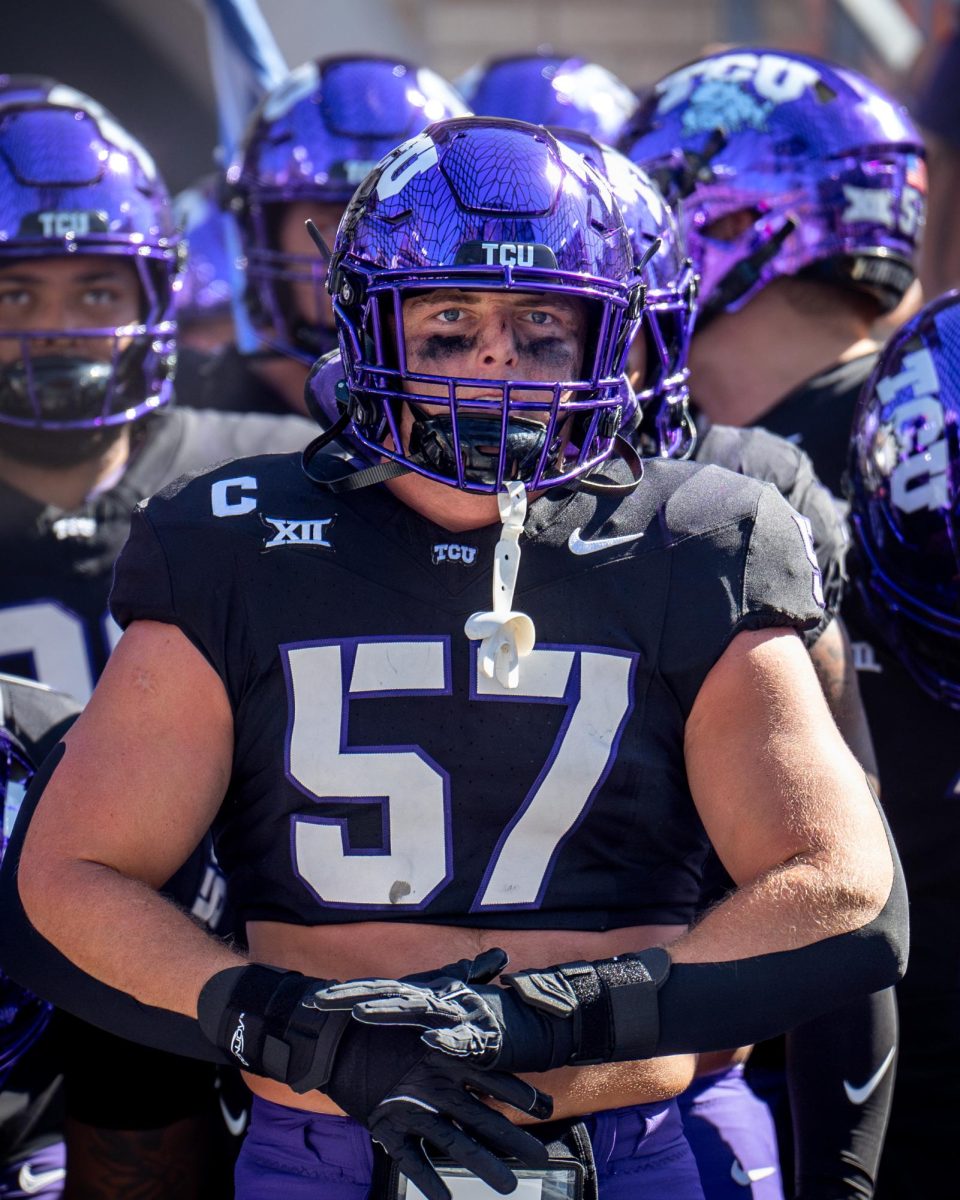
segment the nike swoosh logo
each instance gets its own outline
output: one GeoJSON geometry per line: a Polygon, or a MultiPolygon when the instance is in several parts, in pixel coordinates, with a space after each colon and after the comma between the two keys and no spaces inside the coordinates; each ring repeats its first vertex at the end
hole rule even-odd
{"type": "Polygon", "coordinates": [[[28,1195],[34,1195],[46,1188],[51,1187],[62,1182],[66,1176],[65,1168],[56,1168],[34,1174],[32,1167],[28,1162],[20,1167],[18,1175],[18,1184],[21,1190],[28,1195]]]}
{"type": "Polygon", "coordinates": [[[224,1101],[222,1097],[218,1097],[221,1110],[225,1124],[229,1133],[235,1137],[240,1137],[246,1128],[248,1121],[248,1112],[243,1110],[237,1115],[233,1114],[224,1101]]]}
{"type": "Polygon", "coordinates": [[[643,536],[642,532],[610,538],[602,538],[587,540],[581,538],[581,527],[577,527],[570,534],[568,540],[568,549],[576,555],[587,555],[635,541],[643,536]]]}
{"type": "Polygon", "coordinates": [[[739,1186],[748,1187],[753,1183],[773,1176],[778,1169],[774,1166],[755,1168],[745,1170],[738,1159],[734,1159],[731,1169],[731,1177],[739,1186]]]}
{"type": "Polygon", "coordinates": [[[862,1087],[856,1087],[844,1079],[844,1089],[848,1099],[854,1105],[861,1105],[867,1101],[876,1089],[892,1063],[895,1055],[895,1046],[890,1051],[877,1071],[866,1082],[862,1087]]]}

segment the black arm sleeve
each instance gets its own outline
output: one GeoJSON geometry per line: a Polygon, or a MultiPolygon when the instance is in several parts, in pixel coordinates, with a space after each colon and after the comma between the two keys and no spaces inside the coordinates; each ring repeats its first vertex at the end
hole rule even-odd
{"type": "Polygon", "coordinates": [[[114,1034],[163,1051],[225,1064],[228,1060],[203,1034],[196,1020],[174,1012],[142,1004],[133,997],[96,980],[58,951],[31,923],[22,905],[17,884],[17,873],[26,830],[46,783],[64,754],[62,744],[54,750],[35,777],[25,799],[0,868],[0,910],[4,915],[0,927],[0,966],[14,980],[68,1012],[114,1034]]]}
{"type": "Polygon", "coordinates": [[[869,1200],[873,1196],[893,1095],[898,1036],[896,999],[893,989],[884,989],[799,1027],[787,1036],[787,1068],[795,1146],[795,1200],[869,1200]]]}

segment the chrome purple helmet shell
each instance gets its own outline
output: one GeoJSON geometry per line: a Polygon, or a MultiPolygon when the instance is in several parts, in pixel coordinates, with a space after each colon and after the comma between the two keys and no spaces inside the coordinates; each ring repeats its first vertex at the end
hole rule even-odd
{"type": "Polygon", "coordinates": [[[237,222],[241,247],[246,260],[246,306],[257,335],[272,351],[310,363],[335,345],[335,330],[308,324],[292,307],[289,284],[306,281],[322,294],[327,266],[314,255],[282,253],[277,242],[280,206],[301,201],[345,206],[358,185],[385,154],[435,121],[469,112],[453,88],[433,71],[388,57],[336,57],[309,62],[297,68],[264,99],[251,118],[236,158],[227,171],[230,210],[237,222]]]}
{"type": "Polygon", "coordinates": [[[568,482],[592,469],[610,455],[618,429],[631,419],[621,381],[627,348],[642,305],[642,291],[622,217],[605,182],[585,161],[542,128],[495,118],[469,118],[440,122],[389,154],[359,188],[340,225],[330,276],[349,401],[348,437],[369,455],[390,458],[425,476],[472,492],[496,493],[512,478],[536,488],[568,482]],[[413,291],[444,288],[554,292],[586,302],[592,327],[579,377],[550,384],[511,379],[492,381],[413,373],[407,366],[403,332],[403,299],[413,291]],[[442,405],[448,410],[404,450],[398,421],[403,403],[442,405]],[[463,399],[457,389],[480,387],[498,394],[463,399]],[[417,384],[446,389],[442,396],[417,384]]]}
{"type": "Polygon", "coordinates": [[[637,96],[605,66],[582,59],[538,54],[525,54],[497,59],[474,67],[459,82],[465,99],[476,114],[505,117],[548,126],[557,126],[585,133],[604,143],[615,143],[638,106],[637,96]]]}
{"type": "Polygon", "coordinates": [[[887,310],[896,306],[915,276],[915,259],[924,222],[926,187],[923,140],[904,109],[876,85],[856,72],[807,56],[779,50],[752,48],[713,54],[669,74],[657,83],[620,144],[625,153],[654,176],[678,211],[687,248],[701,276],[701,305],[705,315],[738,309],[774,278],[802,273],[867,292],[887,310]],[[725,239],[712,232],[716,222],[734,213],[752,214],[748,228],[725,239]]]}
{"type": "Polygon", "coordinates": [[[0,264],[31,258],[72,255],[117,255],[129,260],[136,269],[143,300],[140,323],[120,328],[73,328],[57,331],[81,347],[89,339],[112,339],[114,350],[109,362],[93,361],[83,356],[53,358],[39,349],[52,338],[50,329],[1,333],[0,338],[18,343],[18,360],[0,369],[0,423],[29,429],[61,431],[124,425],[158,408],[171,398],[176,326],[173,317],[173,286],[177,267],[178,241],[167,192],[148,153],[99,104],[68,86],[28,77],[6,76],[0,86],[0,264]]]}
{"type": "Polygon", "coordinates": [[[928,693],[960,710],[960,294],[954,290],[928,304],[889,341],[859,399],[854,418],[849,483],[852,528],[862,561],[857,583],[874,622],[920,684],[928,693]]]}
{"type": "Polygon", "coordinates": [[[622,213],[637,265],[644,264],[645,302],[641,332],[645,339],[647,352],[646,372],[634,394],[647,423],[656,429],[656,452],[666,457],[685,458],[693,451],[696,433],[689,411],[689,370],[687,361],[695,316],[698,278],[692,264],[685,254],[676,218],[651,177],[623,155],[583,133],[556,128],[551,132],[581,154],[606,180],[622,213]]]}
{"type": "Polygon", "coordinates": [[[183,268],[175,296],[175,308],[179,325],[216,316],[229,316],[231,305],[231,265],[224,232],[224,216],[218,201],[219,178],[210,174],[176,195],[173,200],[174,219],[185,244],[183,268]]]}

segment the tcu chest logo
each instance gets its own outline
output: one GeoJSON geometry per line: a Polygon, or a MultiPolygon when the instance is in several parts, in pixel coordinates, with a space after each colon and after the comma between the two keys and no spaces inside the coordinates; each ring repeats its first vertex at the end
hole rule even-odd
{"type": "Polygon", "coordinates": [[[290,545],[307,545],[318,546],[329,549],[335,549],[327,536],[327,531],[336,517],[329,517],[317,519],[296,519],[274,518],[264,516],[263,520],[277,531],[274,536],[264,543],[264,549],[290,545]]]}
{"type": "Polygon", "coordinates": [[[456,544],[435,544],[432,548],[432,560],[435,565],[445,562],[457,562],[467,565],[471,565],[475,562],[477,555],[477,548],[456,544]]]}
{"type": "Polygon", "coordinates": [[[883,406],[895,405],[889,419],[899,460],[890,475],[892,503],[904,513],[912,513],[924,508],[934,510],[949,506],[948,456],[946,440],[944,411],[939,398],[939,382],[933,358],[928,350],[924,349],[905,355],[900,373],[877,384],[877,392],[883,406]],[[911,396],[897,404],[898,397],[909,389],[911,396]]]}

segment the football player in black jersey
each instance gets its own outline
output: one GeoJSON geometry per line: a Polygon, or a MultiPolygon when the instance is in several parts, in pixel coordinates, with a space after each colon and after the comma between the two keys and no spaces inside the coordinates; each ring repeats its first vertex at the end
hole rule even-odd
{"type": "Polygon", "coordinates": [[[325,58],[300,65],[267,95],[252,116],[243,139],[220,187],[225,219],[233,225],[244,262],[241,332],[237,342],[211,357],[188,352],[180,357],[178,402],[195,407],[273,413],[304,412],[304,384],[313,361],[337,345],[332,308],[324,287],[325,265],[304,230],[304,219],[311,218],[331,246],[344,209],[364,175],[397,143],[421,131],[430,121],[466,114],[468,110],[452,87],[433,71],[394,58],[364,55],[325,58]]]}
{"type": "Polygon", "coordinates": [[[639,479],[614,450],[631,413],[621,374],[644,299],[623,221],[602,178],[541,128],[504,120],[442,121],[389,155],[359,188],[338,234],[330,275],[348,380],[341,413],[325,436],[347,435],[358,454],[355,470],[315,455],[245,460],[169,488],[140,507],[117,571],[112,610],[126,630],[86,711],[35,784],[32,822],[9,847],[1,894],[16,916],[1,934],[4,968],[50,997],[142,1038],[241,1064],[258,1099],[238,1170],[239,1196],[366,1196],[374,1167],[366,1127],[431,1199],[448,1195],[422,1147],[509,1191],[513,1178],[491,1149],[541,1173],[571,1169],[477,1097],[503,1100],[518,1119],[550,1113],[542,1095],[509,1072],[529,1073],[552,1093],[556,1118],[583,1118],[569,1134],[609,1200],[648,1190],[681,1198],[702,1195],[671,1098],[691,1080],[695,1052],[746,1043],[896,979],[904,948],[903,888],[875,800],[830,717],[797,631],[818,623],[817,567],[797,516],[773,488],[717,468],[652,460],[639,479]],[[250,944],[249,960],[197,929],[154,891],[211,823],[250,944]],[[692,928],[703,858],[711,842],[739,888],[692,928]]]}
{"type": "MultiPolygon", "coordinates": [[[[63,1141],[62,1046],[50,1027],[51,1007],[18,987],[0,973],[0,1197],[39,1197],[43,1200],[54,1200],[62,1194],[65,1175],[65,1150],[63,1141]]],[[[0,674],[0,801],[4,823],[0,836],[0,860],[25,791],[36,765],[63,735],[80,709],[74,700],[34,682],[0,674]]]]}
{"type": "Polygon", "coordinates": [[[871,329],[878,316],[897,308],[914,279],[926,194],[923,140],[903,108],[874,83],[850,70],[792,52],[760,48],[714,54],[664,76],[654,87],[620,146],[630,158],[653,173],[678,209],[688,250],[702,278],[698,315],[690,355],[694,400],[711,420],[739,426],[760,425],[804,447],[821,481],[840,498],[854,402],[876,359],[871,329]]]}
{"type": "MultiPolygon", "coordinates": [[[[131,511],[138,502],[184,472],[260,450],[288,451],[306,443],[314,429],[301,419],[187,412],[171,408],[176,326],[171,317],[179,250],[166,191],[145,151],[95,101],[51,80],[6,76],[0,96],[0,550],[0,667],[58,688],[85,702],[120,632],[106,609],[114,562],[128,534],[131,511]]],[[[108,1173],[112,1153],[122,1145],[121,1129],[144,1131],[128,1158],[140,1161],[139,1188],[176,1176],[178,1195],[183,1195],[183,1161],[157,1131],[191,1116],[205,1090],[216,1110],[207,1071],[200,1080],[195,1064],[158,1056],[147,1064],[136,1047],[118,1047],[99,1034],[74,1032],[65,1042],[71,1051],[68,1079],[72,1115],[71,1168],[96,1195],[117,1193],[108,1173]],[[148,1092],[129,1082],[149,1067],[156,1085],[148,1092]]],[[[177,899],[216,929],[223,912],[222,877],[200,850],[177,883],[177,899]]]]}
{"type": "Polygon", "coordinates": [[[942,1194],[951,1169],[951,1140],[960,1121],[955,1069],[960,1053],[960,936],[955,918],[960,894],[956,864],[960,855],[960,582],[960,341],[960,296],[952,291],[932,302],[889,341],[856,409],[850,473],[855,585],[845,607],[855,647],[863,695],[877,744],[885,808],[900,849],[911,900],[912,952],[908,973],[897,987],[901,1032],[893,1106],[876,1195],[886,1200],[942,1194]]]}

